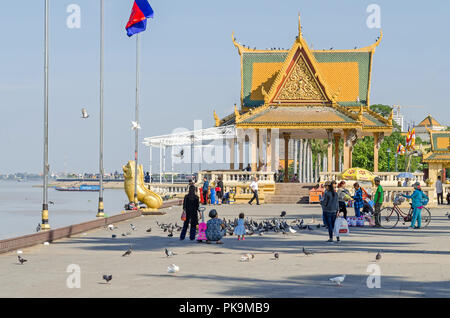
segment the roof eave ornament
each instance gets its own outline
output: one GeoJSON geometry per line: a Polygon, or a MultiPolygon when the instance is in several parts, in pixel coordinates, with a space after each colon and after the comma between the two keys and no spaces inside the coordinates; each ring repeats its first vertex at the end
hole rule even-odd
{"type": "Polygon", "coordinates": [[[236,41],[236,39],[234,35],[234,30],[232,33],[232,40],[235,47],[238,48],[239,55],[242,55],[242,53],[244,49],[242,45],[236,41]]]}
{"type": "Polygon", "coordinates": [[[240,121],[240,114],[237,108],[237,107],[236,103],[234,106],[235,120],[236,122],[240,121]]]}
{"type": "Polygon", "coordinates": [[[214,109],[214,114],[213,112],[215,122],[215,126],[218,127],[220,126],[221,122],[221,121],[217,114],[215,110],[214,109]]]}
{"type": "Polygon", "coordinates": [[[388,119],[388,124],[391,126],[393,126],[394,108],[393,110],[392,108],[390,115],[388,119]]]}
{"type": "Polygon", "coordinates": [[[301,39],[302,37],[302,31],[301,22],[300,11],[298,14],[298,39],[301,39]]]}

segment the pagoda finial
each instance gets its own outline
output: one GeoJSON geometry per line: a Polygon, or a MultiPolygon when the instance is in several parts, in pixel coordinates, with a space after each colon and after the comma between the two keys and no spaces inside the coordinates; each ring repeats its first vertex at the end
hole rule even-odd
{"type": "Polygon", "coordinates": [[[301,22],[300,11],[298,14],[298,34],[299,38],[302,38],[302,33],[301,22]]]}
{"type": "Polygon", "coordinates": [[[234,104],[234,110],[236,121],[236,122],[240,120],[240,114],[237,108],[237,106],[238,105],[234,104]]]}
{"type": "Polygon", "coordinates": [[[215,125],[216,127],[220,126],[221,119],[220,121],[220,119],[216,113],[215,109],[213,115],[214,115],[215,125]]]}
{"type": "Polygon", "coordinates": [[[390,115],[388,119],[388,123],[391,125],[393,125],[394,110],[395,109],[392,109],[390,115]]]}

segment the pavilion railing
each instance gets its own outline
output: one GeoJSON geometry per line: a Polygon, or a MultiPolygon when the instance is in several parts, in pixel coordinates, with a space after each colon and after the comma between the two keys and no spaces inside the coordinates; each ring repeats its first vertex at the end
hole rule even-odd
{"type": "MultiPolygon", "coordinates": [[[[397,186],[399,180],[403,183],[405,179],[403,178],[397,178],[398,172],[375,172],[374,174],[380,178],[382,186],[397,186]]],[[[322,182],[335,180],[336,181],[340,181],[339,174],[340,176],[341,172],[320,172],[320,179],[322,182]]],[[[420,182],[422,186],[426,185],[424,178],[424,173],[413,173],[413,178],[408,181],[412,184],[416,182],[420,182]]]]}

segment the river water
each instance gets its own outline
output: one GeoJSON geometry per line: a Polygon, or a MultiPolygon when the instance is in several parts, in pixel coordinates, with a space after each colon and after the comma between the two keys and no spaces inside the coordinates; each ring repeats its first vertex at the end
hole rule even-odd
{"type": "MultiPolygon", "coordinates": [[[[0,240],[2,239],[35,233],[37,224],[41,222],[42,198],[42,188],[32,186],[41,185],[43,182],[32,182],[0,181],[0,240]]],[[[66,226],[87,221],[94,220],[98,209],[98,192],[64,192],[49,188],[48,193],[49,201],[53,201],[54,205],[49,205],[49,223],[52,229],[66,226]]],[[[104,196],[105,214],[111,216],[119,213],[123,210],[124,204],[129,202],[123,189],[104,189],[104,196]]]]}

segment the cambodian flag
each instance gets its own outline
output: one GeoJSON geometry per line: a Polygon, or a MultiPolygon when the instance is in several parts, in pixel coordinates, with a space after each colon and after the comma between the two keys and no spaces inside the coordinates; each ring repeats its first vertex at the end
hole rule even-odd
{"type": "Polygon", "coordinates": [[[127,34],[130,37],[135,34],[139,33],[146,30],[147,18],[153,18],[154,12],[147,0],[135,0],[134,3],[129,21],[126,26],[127,34]]]}

